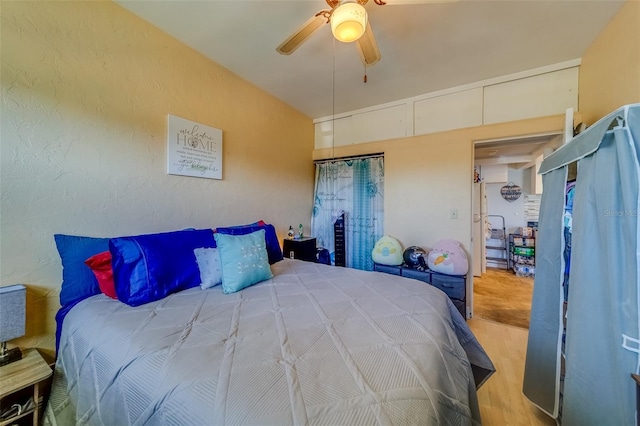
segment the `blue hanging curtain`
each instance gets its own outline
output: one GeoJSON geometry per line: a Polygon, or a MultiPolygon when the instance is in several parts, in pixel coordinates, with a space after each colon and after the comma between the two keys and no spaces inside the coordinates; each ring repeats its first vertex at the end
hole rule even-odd
{"type": "Polygon", "coordinates": [[[623,107],[602,119],[546,159],[541,166],[544,188],[540,214],[536,269],[523,391],[530,400],[565,425],[636,424],[635,386],[630,375],[640,373],[640,207],[640,104],[623,107]],[[564,319],[564,241],[563,222],[567,165],[578,161],[578,171],[573,200],[570,263],[566,309],[566,325],[564,319]]]}
{"type": "Polygon", "coordinates": [[[358,269],[373,270],[373,263],[371,253],[376,242],[383,235],[384,215],[383,201],[384,187],[384,161],[382,156],[367,158],[359,158],[321,162],[316,164],[314,207],[311,221],[312,235],[316,237],[319,245],[329,250],[333,262],[335,253],[334,246],[334,221],[340,213],[345,212],[346,266],[358,269]]]}

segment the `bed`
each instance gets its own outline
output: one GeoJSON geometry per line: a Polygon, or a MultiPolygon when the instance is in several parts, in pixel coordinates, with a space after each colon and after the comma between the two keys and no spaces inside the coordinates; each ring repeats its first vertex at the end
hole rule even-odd
{"type": "Polygon", "coordinates": [[[217,425],[228,424],[263,425],[314,424],[480,424],[476,390],[495,370],[492,363],[467,326],[461,315],[443,292],[419,281],[391,275],[287,259],[271,264],[272,278],[227,295],[220,285],[209,288],[192,287],[138,306],[130,306],[99,293],[83,299],[70,308],[62,324],[52,390],[45,414],[45,424],[136,425],[217,425]]]}

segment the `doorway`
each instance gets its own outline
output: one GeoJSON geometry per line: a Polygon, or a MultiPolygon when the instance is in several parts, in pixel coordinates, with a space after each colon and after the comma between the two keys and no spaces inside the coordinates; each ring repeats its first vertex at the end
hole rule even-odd
{"type": "MultiPolygon", "coordinates": [[[[528,263],[515,248],[515,242],[524,245],[524,241],[514,240],[522,229],[536,224],[542,188],[537,175],[537,170],[543,158],[562,144],[562,133],[549,133],[505,139],[497,139],[474,142],[474,168],[479,182],[474,183],[474,221],[473,250],[474,255],[473,302],[473,316],[528,329],[534,278],[530,275],[535,274],[535,255],[527,269],[521,266],[528,263]],[[476,208],[477,203],[485,204],[483,209],[476,208]]],[[[522,254],[535,253],[535,239],[531,239],[529,248],[522,250],[522,254]]]]}

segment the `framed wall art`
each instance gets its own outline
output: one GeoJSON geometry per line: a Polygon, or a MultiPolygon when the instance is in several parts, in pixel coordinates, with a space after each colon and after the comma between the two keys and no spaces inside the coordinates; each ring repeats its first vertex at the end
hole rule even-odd
{"type": "Polygon", "coordinates": [[[167,174],[214,179],[222,179],[222,130],[168,114],[167,139],[167,174]]]}

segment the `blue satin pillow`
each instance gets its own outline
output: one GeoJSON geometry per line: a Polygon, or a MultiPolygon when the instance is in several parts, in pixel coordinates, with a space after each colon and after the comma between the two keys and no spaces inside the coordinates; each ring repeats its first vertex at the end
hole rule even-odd
{"type": "Polygon", "coordinates": [[[234,293],[259,282],[270,279],[273,275],[268,260],[265,239],[265,231],[262,229],[249,234],[235,235],[216,233],[215,238],[220,256],[222,268],[222,287],[225,294],[234,293]]]}
{"type": "Polygon", "coordinates": [[[109,239],[109,247],[112,257],[113,274],[116,292],[119,300],[131,306],[137,306],[161,299],[172,293],[200,285],[200,275],[194,252],[196,248],[211,248],[216,246],[212,230],[207,228],[202,230],[188,230],[146,235],[122,237],[109,239]]]}
{"type": "Polygon", "coordinates": [[[69,305],[74,304],[86,298],[100,293],[98,283],[92,271],[84,262],[90,257],[107,250],[109,238],[97,238],[81,236],[76,236],[60,234],[55,234],[54,239],[60,256],[63,269],[62,272],[62,282],[60,294],[60,303],[63,307],[69,305]]]}
{"type": "Polygon", "coordinates": [[[254,224],[240,227],[233,227],[217,228],[216,232],[221,234],[234,235],[245,235],[261,230],[265,230],[265,241],[269,264],[273,264],[283,259],[283,254],[274,226],[270,224],[260,225],[252,225],[254,224]]]}
{"type": "Polygon", "coordinates": [[[60,234],[55,234],[54,238],[62,265],[62,283],[59,297],[61,308],[56,316],[57,327],[56,332],[56,351],[58,347],[62,324],[67,312],[80,301],[101,292],[97,281],[91,269],[84,263],[89,257],[108,250],[109,238],[98,238],[60,234]]]}

